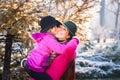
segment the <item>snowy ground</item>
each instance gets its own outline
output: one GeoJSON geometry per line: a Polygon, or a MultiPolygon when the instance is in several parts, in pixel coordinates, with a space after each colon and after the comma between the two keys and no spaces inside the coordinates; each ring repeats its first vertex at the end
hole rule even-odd
{"type": "MultiPolygon", "coordinates": [[[[77,76],[76,76],[78,80],[81,79],[85,80],[86,79],[91,79],[95,80],[93,79],[106,80],[120,80],[120,60],[117,60],[117,62],[112,61],[112,60],[105,57],[104,56],[103,52],[98,50],[97,52],[96,50],[98,47],[99,49],[101,44],[97,44],[96,46],[95,44],[95,48],[91,50],[85,51],[81,52],[83,51],[78,50],[76,61],[76,68],[77,76]],[[101,78],[103,79],[98,79],[101,78]],[[117,79],[112,79],[115,78],[117,79]],[[105,79],[106,78],[108,79],[105,79]]],[[[103,47],[102,45],[102,49],[105,45],[104,46],[102,42],[103,47]]]]}

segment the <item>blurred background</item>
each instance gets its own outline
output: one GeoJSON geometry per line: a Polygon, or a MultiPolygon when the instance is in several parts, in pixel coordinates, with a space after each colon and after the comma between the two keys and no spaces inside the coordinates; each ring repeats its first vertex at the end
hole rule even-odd
{"type": "Polygon", "coordinates": [[[120,78],[119,73],[120,75],[120,0],[0,0],[0,80],[2,80],[2,74],[4,79],[5,80],[28,80],[29,76],[20,68],[20,61],[27,56],[29,51],[33,48],[34,43],[30,37],[29,38],[29,34],[34,33],[32,32],[40,31],[40,27],[38,24],[38,22],[43,16],[50,15],[54,16],[57,20],[61,21],[70,20],[74,21],[77,24],[78,28],[77,35],[80,39],[81,43],[79,45],[77,49],[76,68],[76,80],[78,80],[93,79],[93,80],[97,79],[101,80],[104,79],[109,80],[107,79],[119,80],[120,78]]]}

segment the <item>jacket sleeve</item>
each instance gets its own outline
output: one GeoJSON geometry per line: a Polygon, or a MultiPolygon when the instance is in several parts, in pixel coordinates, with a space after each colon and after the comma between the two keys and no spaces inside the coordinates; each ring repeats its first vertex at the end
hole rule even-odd
{"type": "Polygon", "coordinates": [[[77,38],[73,38],[66,44],[62,44],[58,42],[55,38],[50,38],[49,41],[46,41],[47,46],[53,51],[59,54],[62,54],[65,48],[65,47],[69,47],[70,43],[72,46],[74,44],[78,44],[79,42],[77,38]]]}

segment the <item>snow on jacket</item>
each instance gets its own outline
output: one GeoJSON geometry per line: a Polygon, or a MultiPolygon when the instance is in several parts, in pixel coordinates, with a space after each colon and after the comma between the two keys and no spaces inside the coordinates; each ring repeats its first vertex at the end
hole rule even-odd
{"type": "Polygon", "coordinates": [[[72,39],[72,41],[68,44],[67,45],[64,50],[63,52],[64,53],[54,59],[52,63],[48,69],[47,71],[46,69],[46,73],[53,79],[51,80],[60,80],[60,78],[67,69],[69,66],[68,66],[70,62],[74,59],[75,59],[76,55],[76,52],[75,51],[79,42],[79,41],[76,40],[78,39],[72,39]]]}
{"type": "Polygon", "coordinates": [[[36,42],[36,44],[34,48],[34,49],[31,50],[27,58],[27,61],[26,62],[29,68],[34,71],[39,72],[44,72],[45,68],[44,67],[48,65],[47,60],[49,56],[51,51],[53,51],[59,54],[62,54],[65,48],[65,44],[61,44],[58,42],[57,41],[54,36],[47,32],[43,33],[37,32],[39,33],[36,33],[32,34],[32,36],[36,42]]]}

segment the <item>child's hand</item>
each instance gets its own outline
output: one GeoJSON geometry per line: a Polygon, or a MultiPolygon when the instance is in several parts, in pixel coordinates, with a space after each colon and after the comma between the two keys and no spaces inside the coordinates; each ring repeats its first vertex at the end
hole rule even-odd
{"type": "Polygon", "coordinates": [[[79,37],[78,36],[74,36],[71,38],[78,40],[78,44],[79,42],[79,37]]]}
{"type": "Polygon", "coordinates": [[[71,38],[75,38],[79,40],[79,37],[78,36],[74,36],[71,38]]]}

